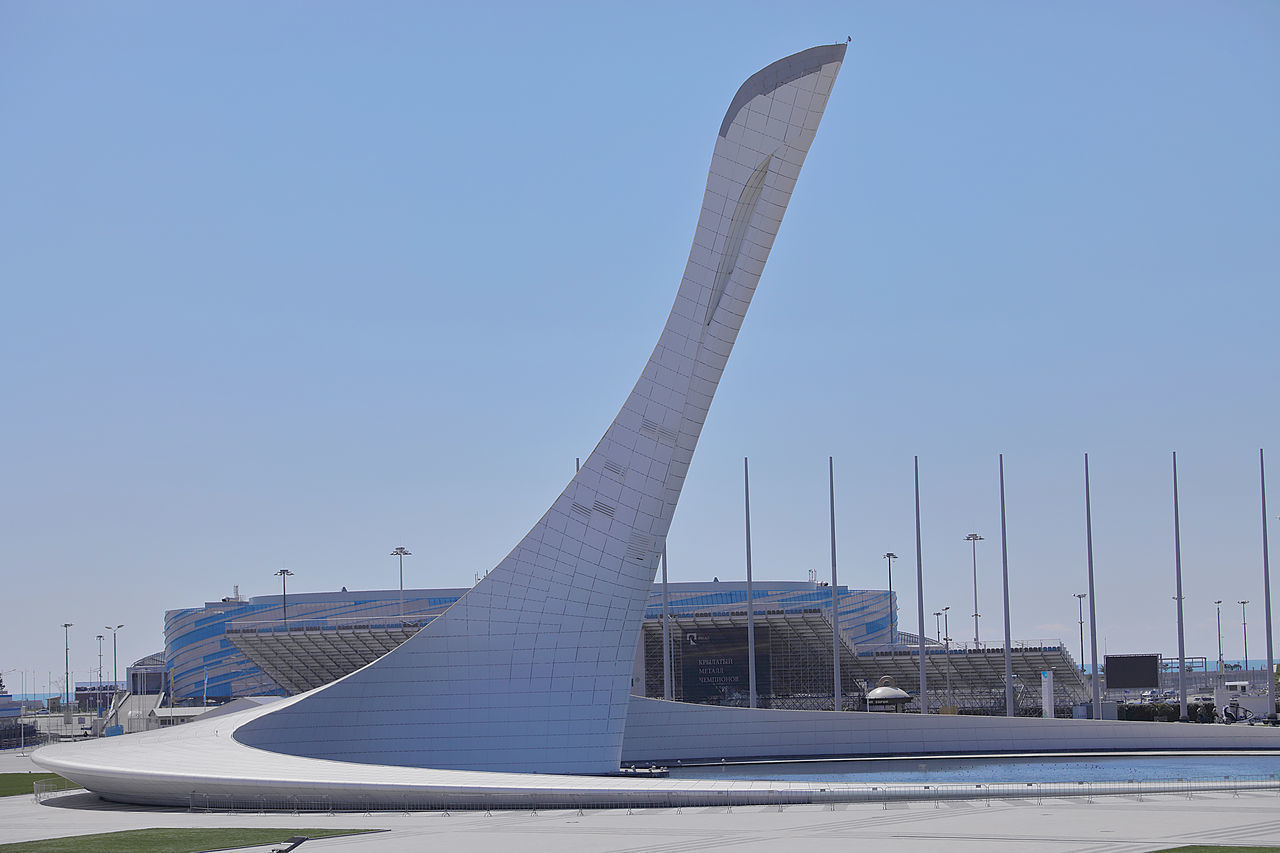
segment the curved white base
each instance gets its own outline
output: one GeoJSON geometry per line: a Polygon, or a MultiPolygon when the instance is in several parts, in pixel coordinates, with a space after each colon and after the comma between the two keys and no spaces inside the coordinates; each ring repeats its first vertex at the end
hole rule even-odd
{"type": "MultiPolygon", "coordinates": [[[[850,801],[885,795],[885,786],[835,785],[825,783],[583,776],[451,770],[353,763],[285,755],[245,746],[231,736],[237,727],[270,710],[270,706],[198,721],[171,729],[42,748],[33,755],[34,762],[109,800],[140,804],[202,808],[303,809],[638,806],[714,805],[850,801]]],[[[690,705],[636,698],[631,709],[626,752],[634,761],[799,756],[1113,749],[1280,749],[1280,729],[1265,727],[1091,721],[759,710],[690,705]]]]}
{"type": "Polygon", "coordinates": [[[774,801],[805,802],[809,793],[834,786],[799,783],[553,775],[437,769],[353,763],[285,755],[245,746],[232,737],[233,730],[263,712],[261,708],[163,730],[42,748],[32,755],[34,762],[77,783],[108,800],[139,804],[190,807],[287,809],[293,807],[339,809],[393,807],[430,808],[649,805],[742,804],[774,801]]]}

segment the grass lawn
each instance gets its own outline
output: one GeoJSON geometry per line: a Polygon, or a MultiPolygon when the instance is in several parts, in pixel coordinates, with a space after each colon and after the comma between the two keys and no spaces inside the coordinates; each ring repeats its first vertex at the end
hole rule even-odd
{"type": "Polygon", "coordinates": [[[35,781],[54,778],[58,778],[56,774],[39,772],[21,772],[19,773],[0,773],[0,796],[8,796],[33,793],[33,786],[35,781]]]}
{"type": "Polygon", "coordinates": [[[148,829],[60,838],[0,845],[0,853],[107,853],[185,853],[277,843],[296,835],[318,838],[381,831],[364,829],[232,829],[148,829]]]}

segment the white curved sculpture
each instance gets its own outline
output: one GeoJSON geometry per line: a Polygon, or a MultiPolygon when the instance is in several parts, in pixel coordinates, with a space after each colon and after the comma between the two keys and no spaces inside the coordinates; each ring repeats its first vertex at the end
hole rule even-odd
{"type": "Polygon", "coordinates": [[[867,785],[547,775],[617,773],[625,726],[632,760],[932,753],[1013,750],[1277,748],[1280,733],[1272,729],[1101,721],[982,718],[721,708],[629,697],[630,678],[645,601],[702,424],[843,58],[845,45],[815,47],[763,68],[740,88],[721,125],[692,250],[670,317],[637,385],[600,443],[548,512],[500,565],[454,606],[397,650],[335,683],[269,706],[229,712],[176,728],[39,749],[34,761],[111,800],[193,807],[280,808],[719,804],[820,801],[864,797],[867,785]]]}
{"type": "Polygon", "coordinates": [[[702,425],[844,57],[844,44],[811,48],[772,64],[748,79],[734,97],[716,138],[704,199],[688,263],[667,323],[639,380],[606,434],[553,505],[509,555],[470,592],[408,642],[373,664],[241,727],[234,736],[243,744],[295,755],[368,763],[459,769],[585,773],[617,772],[635,652],[649,590],[702,425]]]}

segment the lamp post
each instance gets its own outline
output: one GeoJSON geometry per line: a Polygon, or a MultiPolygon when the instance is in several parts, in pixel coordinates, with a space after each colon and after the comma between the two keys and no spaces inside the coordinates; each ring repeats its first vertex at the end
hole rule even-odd
{"type": "Polygon", "coordinates": [[[282,578],[282,618],[286,632],[288,628],[287,619],[287,577],[293,576],[293,572],[286,568],[282,568],[273,574],[282,578]]]}
{"type": "Polygon", "coordinates": [[[98,650],[99,664],[98,673],[99,677],[95,699],[95,708],[100,716],[101,708],[101,700],[103,688],[103,667],[102,663],[103,655],[102,644],[105,637],[101,633],[95,636],[98,642],[98,650]]]}
{"type": "Polygon", "coordinates": [[[944,651],[946,662],[946,679],[947,701],[948,706],[953,705],[951,689],[951,664],[949,654],[949,642],[950,644],[948,613],[950,606],[942,608],[944,623],[944,651]]]}
{"type": "Polygon", "coordinates": [[[66,687],[67,697],[66,701],[68,708],[71,703],[71,689],[69,666],[69,629],[75,623],[63,623],[64,631],[65,648],[64,665],[64,683],[66,687]]]}
{"type": "Polygon", "coordinates": [[[1083,629],[1084,622],[1083,615],[1083,600],[1087,597],[1087,593],[1081,593],[1079,594],[1074,594],[1078,601],[1081,656],[1081,671],[1085,672],[1084,632],[1083,629]]]}
{"type": "Polygon", "coordinates": [[[398,557],[399,563],[399,605],[400,615],[402,619],[404,615],[403,582],[403,560],[404,556],[411,556],[413,552],[409,552],[404,546],[398,546],[389,555],[398,557]]]}
{"type": "Polygon", "coordinates": [[[1223,659],[1222,642],[1221,613],[1221,608],[1222,600],[1214,600],[1216,611],[1217,630],[1218,640],[1218,653],[1217,664],[1218,680],[1221,684],[1224,663],[1223,659]]]}
{"type": "Polygon", "coordinates": [[[113,695],[119,690],[118,667],[118,658],[117,633],[120,628],[124,627],[123,623],[115,626],[105,626],[106,630],[110,630],[113,635],[113,695]]]}
{"type": "Polygon", "coordinates": [[[1249,668],[1247,636],[1246,605],[1250,603],[1247,599],[1236,602],[1242,606],[1242,632],[1243,630],[1244,656],[1243,667],[1246,672],[1249,668]]]}
{"type": "Polygon", "coordinates": [[[976,564],[976,543],[983,540],[983,537],[976,533],[970,533],[965,537],[965,541],[971,542],[972,548],[973,570],[974,602],[974,611],[973,616],[975,625],[974,632],[974,643],[975,649],[979,647],[979,622],[978,591],[976,564]]]}
{"type": "MultiPolygon", "coordinates": [[[[932,613],[935,617],[935,633],[939,643],[941,643],[943,635],[941,624],[942,611],[936,611],[932,613]]],[[[949,659],[947,662],[949,668],[949,659]]]]}
{"type": "Polygon", "coordinates": [[[893,600],[892,571],[893,560],[898,558],[896,554],[892,552],[886,552],[882,557],[887,560],[888,568],[888,590],[890,597],[889,601],[890,611],[890,643],[896,642],[896,633],[894,629],[895,623],[896,607],[893,600]]]}

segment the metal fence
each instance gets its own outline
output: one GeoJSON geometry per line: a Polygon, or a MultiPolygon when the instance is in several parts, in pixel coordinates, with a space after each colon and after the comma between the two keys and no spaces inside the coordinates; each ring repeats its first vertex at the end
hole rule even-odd
{"type": "Polygon", "coordinates": [[[54,796],[60,796],[68,793],[84,791],[83,787],[77,783],[61,777],[36,780],[33,784],[33,794],[36,802],[40,803],[54,796]]]}

